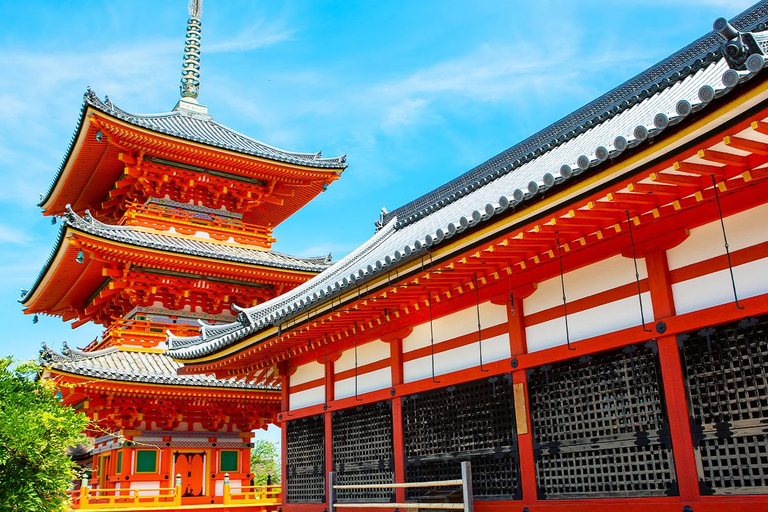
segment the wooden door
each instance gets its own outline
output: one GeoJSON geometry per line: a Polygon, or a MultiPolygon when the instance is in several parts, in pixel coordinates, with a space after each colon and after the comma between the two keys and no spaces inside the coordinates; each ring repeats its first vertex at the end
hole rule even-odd
{"type": "Polygon", "coordinates": [[[206,475],[205,452],[174,452],[174,475],[181,474],[181,488],[183,497],[199,497],[204,495],[205,491],[205,479],[206,475]]]}

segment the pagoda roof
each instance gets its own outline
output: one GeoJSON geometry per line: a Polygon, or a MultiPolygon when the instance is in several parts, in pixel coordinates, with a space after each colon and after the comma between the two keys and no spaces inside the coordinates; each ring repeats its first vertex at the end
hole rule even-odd
{"type": "MultiPolygon", "coordinates": [[[[490,220],[515,212],[521,214],[546,194],[566,189],[578,179],[592,176],[633,151],[626,150],[646,147],[701,117],[690,113],[712,111],[723,102],[714,99],[738,93],[741,84],[765,79],[763,56],[768,48],[762,41],[752,71],[733,63],[723,55],[724,38],[713,31],[618,87],[522,142],[424,196],[390,213],[383,212],[377,233],[351,253],[317,276],[279,297],[242,311],[234,323],[209,327],[195,337],[168,336],[169,352],[174,358],[185,361],[218,357],[218,353],[255,334],[283,324],[380,276],[384,276],[407,261],[423,258],[433,250],[488,225],[490,220]]],[[[768,19],[768,2],[762,2],[730,20],[738,31],[765,30],[768,19]]],[[[764,41],[766,35],[758,32],[752,40],[764,41]]]]}
{"type": "Polygon", "coordinates": [[[82,217],[70,209],[65,216],[56,242],[48,258],[29,291],[25,291],[19,300],[23,305],[29,302],[52,269],[59,254],[67,249],[66,240],[76,233],[82,233],[115,242],[139,248],[191,256],[207,258],[215,260],[283,270],[318,273],[330,266],[330,256],[302,258],[270,250],[260,250],[238,245],[206,240],[182,235],[176,235],[128,226],[116,226],[103,223],[95,219],[87,212],[82,217]]]}
{"type": "Polygon", "coordinates": [[[49,201],[65,171],[67,164],[74,152],[87,121],[89,112],[94,111],[116,118],[134,126],[187,141],[235,152],[244,155],[320,170],[342,170],[347,167],[346,156],[323,158],[321,152],[309,153],[290,152],[267,144],[233,130],[214,120],[209,114],[184,108],[179,108],[170,112],[151,114],[133,114],[117,107],[107,98],[101,100],[89,87],[85,93],[79,121],[64,158],[47,192],[42,194],[38,206],[42,207],[49,201]]]}
{"type": "Polygon", "coordinates": [[[85,352],[68,347],[65,342],[62,352],[57,352],[44,344],[39,356],[41,364],[50,370],[85,377],[131,383],[176,386],[188,386],[269,391],[276,391],[281,388],[253,384],[232,379],[224,380],[205,375],[178,375],[177,370],[182,366],[173,360],[166,352],[154,351],[142,351],[127,347],[113,347],[91,352],[85,352]]]}

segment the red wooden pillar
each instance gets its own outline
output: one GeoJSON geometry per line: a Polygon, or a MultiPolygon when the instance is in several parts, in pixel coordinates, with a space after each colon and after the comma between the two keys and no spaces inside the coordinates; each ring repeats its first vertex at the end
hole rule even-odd
{"type": "MultiPolygon", "coordinates": [[[[332,446],[333,440],[332,417],[332,412],[329,407],[324,414],[324,419],[325,433],[324,437],[325,447],[325,472],[324,476],[326,483],[326,504],[329,502],[330,492],[329,482],[327,481],[329,472],[333,469],[333,453],[332,446]]],[[[325,398],[326,404],[330,404],[334,400],[335,394],[335,366],[333,361],[330,357],[323,359],[325,370],[324,369],[325,379],[325,398]]]]}
{"type": "Polygon", "coordinates": [[[287,429],[286,425],[287,419],[286,415],[290,407],[289,391],[290,379],[288,371],[288,365],[286,361],[279,366],[281,390],[281,411],[283,411],[281,415],[282,421],[281,428],[281,502],[284,507],[287,502],[287,429]]]}
{"type": "MultiPolygon", "coordinates": [[[[402,416],[402,397],[397,396],[392,399],[392,426],[394,465],[394,478],[397,483],[405,482],[404,446],[402,416]]],[[[395,389],[404,382],[402,340],[413,331],[410,326],[382,336],[382,340],[390,344],[390,356],[391,384],[395,389]]],[[[395,489],[395,502],[405,502],[405,489],[395,489]]]]}
{"type": "MultiPolygon", "coordinates": [[[[525,370],[512,370],[513,383],[517,389],[522,391],[522,399],[519,398],[520,392],[516,392],[517,435],[520,465],[520,481],[523,503],[529,504],[537,500],[537,489],[535,467],[528,395],[527,390],[527,375],[525,370]]],[[[505,304],[507,314],[511,358],[527,353],[527,342],[526,338],[523,299],[531,295],[536,289],[535,285],[530,285],[523,288],[514,289],[510,294],[504,294],[491,301],[496,304],[505,304]]]]}
{"type": "MultiPolygon", "coordinates": [[[[676,335],[658,337],[659,357],[669,420],[676,471],[681,501],[698,501],[700,495],[693,443],[690,429],[689,414],[679,350],[676,335]]],[[[675,315],[675,309],[668,264],[665,250],[659,249],[645,255],[655,321],[661,321],[675,315]]]]}

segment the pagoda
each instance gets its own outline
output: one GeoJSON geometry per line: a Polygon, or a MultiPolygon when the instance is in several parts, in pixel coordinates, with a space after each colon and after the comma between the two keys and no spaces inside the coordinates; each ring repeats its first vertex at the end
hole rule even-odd
{"type": "Polygon", "coordinates": [[[297,287],[329,266],[331,257],[303,258],[272,251],[274,228],[339,178],[346,166],[345,157],[325,158],[319,153],[290,153],[243,135],[215,121],[197,100],[200,82],[201,0],[191,1],[181,83],[181,98],[171,112],[146,115],[128,113],[88,89],[74,136],[59,171],[39,204],[45,214],[62,223],[55,246],[32,287],[21,296],[25,314],[58,316],[76,327],[92,321],[106,328],[102,336],[81,349],[41,350],[44,377],[56,383],[64,404],[78,408],[92,420],[87,433],[91,439],[92,475],[73,496],[74,508],[113,508],[141,510],[151,507],[173,510],[208,504],[214,509],[263,510],[280,489],[250,489],[249,453],[254,429],[266,427],[280,410],[279,372],[277,366],[245,378],[221,380],[208,376],[178,376],[179,365],[166,354],[166,335],[214,334],[218,338],[242,311],[236,304],[254,307],[297,287]]]}

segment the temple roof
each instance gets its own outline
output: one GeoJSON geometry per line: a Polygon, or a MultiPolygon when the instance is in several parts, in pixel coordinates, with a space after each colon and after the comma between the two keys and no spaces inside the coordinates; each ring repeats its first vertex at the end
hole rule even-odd
{"type": "MultiPolygon", "coordinates": [[[[257,332],[276,326],[399,266],[405,261],[421,257],[438,246],[475,230],[495,217],[525,210],[547,192],[567,188],[580,176],[592,176],[636,147],[641,149],[673,132],[672,128],[702,118],[692,113],[712,111],[715,100],[738,90],[740,85],[765,74],[762,70],[766,60],[765,34],[739,34],[737,39],[759,44],[749,44],[744,60],[737,62],[724,54],[725,46],[733,40],[712,32],[560,121],[427,195],[391,213],[383,213],[378,232],[354,251],[317,276],[279,297],[252,308],[243,309],[235,323],[208,327],[199,336],[186,338],[169,336],[169,353],[178,360],[191,360],[213,354],[257,332]]],[[[731,20],[739,31],[764,30],[768,19],[768,2],[762,2],[731,20]]]]}
{"type": "Polygon", "coordinates": [[[264,143],[233,130],[216,121],[204,111],[196,112],[186,108],[179,108],[170,112],[154,114],[132,114],[117,107],[106,97],[104,101],[97,97],[95,92],[88,88],[85,94],[79,122],[72,137],[66,154],[47,192],[41,196],[38,206],[43,206],[50,198],[62,176],[84,126],[88,113],[92,109],[124,121],[134,126],[181,139],[260,158],[321,170],[331,169],[342,170],[347,167],[345,155],[337,157],[323,158],[321,152],[311,153],[289,152],[264,143]]]}
{"type": "Polygon", "coordinates": [[[105,239],[138,247],[174,253],[265,267],[310,272],[320,272],[330,266],[330,256],[302,258],[273,251],[252,249],[247,247],[178,235],[169,234],[127,226],[116,226],[103,223],[90,216],[87,211],[83,217],[70,210],[66,214],[56,243],[30,290],[24,293],[19,302],[26,303],[33,295],[50,269],[66,238],[68,231],[73,230],[97,236],[105,239]]]}
{"type": "Polygon", "coordinates": [[[204,375],[184,376],[177,375],[177,370],[182,366],[164,352],[127,350],[116,347],[90,352],[69,348],[65,342],[62,352],[56,352],[44,343],[40,355],[40,362],[46,368],[57,371],[80,376],[124,382],[178,386],[194,386],[256,390],[279,390],[279,387],[259,386],[231,379],[223,380],[204,375]]]}

